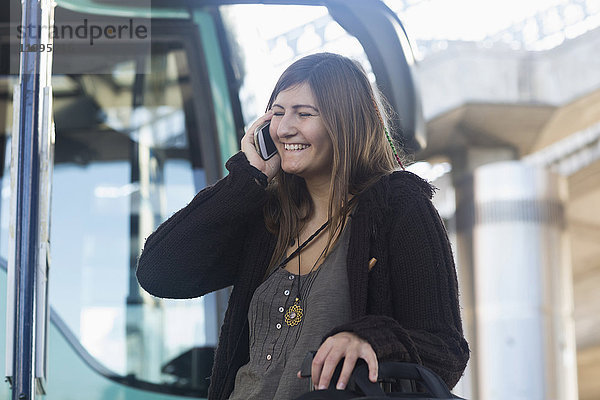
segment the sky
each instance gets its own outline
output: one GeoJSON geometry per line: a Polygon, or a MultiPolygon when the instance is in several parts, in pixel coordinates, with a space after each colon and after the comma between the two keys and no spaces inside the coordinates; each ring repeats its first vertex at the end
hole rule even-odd
{"type": "MultiPolygon", "coordinates": [[[[483,40],[486,36],[493,34],[525,19],[542,10],[546,10],[557,5],[573,2],[572,0],[431,0],[403,1],[399,0],[384,0],[393,11],[401,11],[403,3],[415,4],[399,14],[410,36],[417,39],[475,40],[483,40]]],[[[600,2],[596,0],[590,2],[600,2]]]]}
{"type": "Polygon", "coordinates": [[[541,51],[550,49],[560,45],[566,40],[574,38],[600,26],[600,0],[420,0],[384,0],[399,16],[411,40],[422,41],[439,41],[454,40],[482,42],[488,47],[498,42],[509,45],[512,49],[522,49],[532,51],[541,51]]]}

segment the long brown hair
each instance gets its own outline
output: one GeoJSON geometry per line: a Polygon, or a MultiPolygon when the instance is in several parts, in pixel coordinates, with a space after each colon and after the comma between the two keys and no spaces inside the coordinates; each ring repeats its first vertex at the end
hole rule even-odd
{"type": "MultiPolygon", "coordinates": [[[[315,98],[324,125],[333,145],[333,160],[329,194],[328,217],[330,221],[329,236],[324,253],[325,257],[335,243],[346,222],[350,194],[357,196],[381,177],[394,171],[396,161],[386,137],[385,128],[389,108],[385,105],[383,96],[372,87],[362,67],[358,63],[340,55],[329,53],[318,53],[301,58],[289,66],[283,73],[276,84],[268,103],[268,111],[280,92],[305,83],[309,85],[315,98]]],[[[278,236],[277,244],[265,276],[275,269],[286,253],[287,248],[314,212],[314,205],[303,178],[280,170],[271,181],[267,189],[270,195],[264,210],[265,223],[269,231],[278,236]]]]}

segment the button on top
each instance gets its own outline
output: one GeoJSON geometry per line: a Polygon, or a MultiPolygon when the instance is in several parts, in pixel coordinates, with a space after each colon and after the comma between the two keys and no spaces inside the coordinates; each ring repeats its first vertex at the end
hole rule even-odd
{"type": "Polygon", "coordinates": [[[272,358],[271,354],[267,354],[266,358],[269,362],[272,358]]]}
{"type": "Polygon", "coordinates": [[[289,275],[289,280],[293,280],[295,278],[294,275],[289,275]]]}
{"type": "Polygon", "coordinates": [[[284,311],[284,307],[279,307],[279,312],[283,312],[284,311]]]}
{"type": "Polygon", "coordinates": [[[288,296],[290,292],[289,290],[285,290],[284,293],[284,295],[288,296]]]}
{"type": "Polygon", "coordinates": [[[282,326],[279,322],[276,326],[277,329],[281,329],[282,326]]]}

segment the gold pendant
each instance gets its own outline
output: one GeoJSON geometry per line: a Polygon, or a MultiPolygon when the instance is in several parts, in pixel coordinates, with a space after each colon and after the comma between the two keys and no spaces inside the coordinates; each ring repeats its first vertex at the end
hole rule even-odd
{"type": "Polygon", "coordinates": [[[296,298],[294,303],[288,310],[285,315],[285,321],[288,326],[295,326],[299,324],[301,322],[303,314],[303,310],[298,304],[299,299],[297,298],[296,298]]]}

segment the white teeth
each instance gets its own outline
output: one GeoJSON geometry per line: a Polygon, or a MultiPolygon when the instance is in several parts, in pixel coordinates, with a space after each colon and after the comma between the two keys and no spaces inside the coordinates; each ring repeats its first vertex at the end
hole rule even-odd
{"type": "Polygon", "coordinates": [[[284,147],[287,150],[302,150],[309,147],[311,145],[297,144],[285,144],[284,147]]]}

